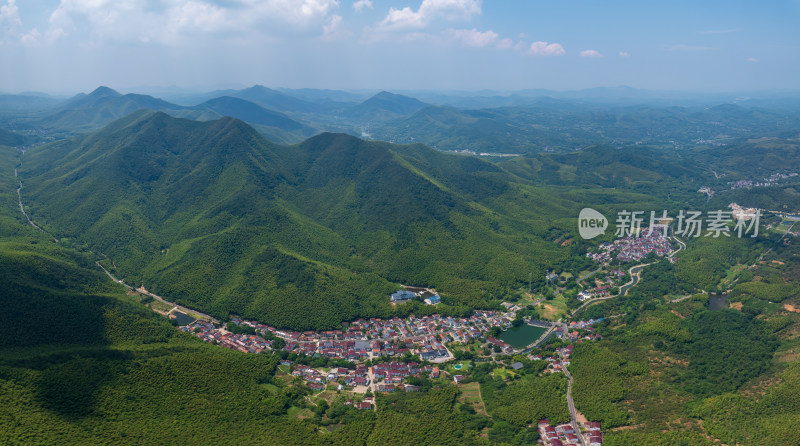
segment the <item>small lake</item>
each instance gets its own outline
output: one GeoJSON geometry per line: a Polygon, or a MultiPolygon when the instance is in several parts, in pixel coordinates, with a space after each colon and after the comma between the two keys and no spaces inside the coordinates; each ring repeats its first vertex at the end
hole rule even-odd
{"type": "Polygon", "coordinates": [[[523,348],[537,340],[547,329],[543,327],[537,327],[525,324],[518,327],[514,327],[510,328],[499,335],[499,339],[506,342],[515,348],[523,348]]]}
{"type": "Polygon", "coordinates": [[[186,325],[191,323],[195,321],[196,320],[192,317],[182,312],[178,311],[174,311],[172,314],[179,325],[186,325]]]}
{"type": "Polygon", "coordinates": [[[721,310],[729,307],[727,300],[727,296],[724,294],[710,294],[709,297],[709,310],[714,311],[721,310]]]}

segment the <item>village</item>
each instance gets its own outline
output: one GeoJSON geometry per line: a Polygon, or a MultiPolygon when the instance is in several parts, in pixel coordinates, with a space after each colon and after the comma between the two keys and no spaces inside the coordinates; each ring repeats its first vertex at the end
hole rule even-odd
{"type": "MultiPolygon", "coordinates": [[[[483,346],[487,355],[474,361],[491,361],[514,372],[523,368],[522,359],[545,362],[541,374],[565,373],[575,344],[602,339],[593,327],[603,319],[593,319],[554,324],[551,336],[560,347],[541,349],[518,349],[501,340],[489,335],[493,328],[508,329],[517,315],[513,312],[476,311],[470,318],[456,318],[434,315],[417,318],[413,316],[406,319],[360,319],[343,325],[341,330],[321,332],[292,332],[233,317],[232,324],[254,330],[255,334],[235,333],[206,321],[198,320],[178,328],[184,332],[191,333],[207,342],[248,353],[259,353],[274,349],[277,339],[281,340],[283,356],[279,363],[279,373],[288,378],[300,380],[314,393],[332,392],[349,394],[346,404],[360,410],[376,410],[375,395],[396,392],[418,392],[420,380],[425,379],[435,382],[448,381],[461,385],[470,379],[470,361],[458,361],[451,349],[483,346]],[[319,367],[300,363],[299,359],[304,357],[323,358],[348,361],[348,366],[319,367]]],[[[553,446],[574,444],[599,445],[603,442],[598,422],[586,423],[576,432],[570,423],[550,426],[546,419],[538,423],[540,437],[539,444],[553,446]]]]}
{"type": "MultiPolygon", "coordinates": [[[[455,318],[436,314],[419,318],[412,316],[406,319],[395,318],[384,320],[375,318],[358,320],[344,324],[341,330],[318,332],[301,332],[282,330],[256,322],[243,320],[237,317],[232,318],[233,323],[250,327],[257,333],[273,336],[285,340],[283,350],[311,356],[318,355],[328,358],[356,362],[383,357],[399,357],[408,353],[418,355],[423,361],[442,362],[452,359],[452,355],[445,344],[452,342],[464,343],[481,338],[494,327],[508,328],[515,317],[514,313],[505,313],[477,310],[470,318],[455,318]]],[[[205,320],[198,320],[180,327],[181,331],[193,333],[205,341],[244,352],[257,353],[271,348],[273,342],[255,334],[234,334],[205,320]]]]}
{"type": "Polygon", "coordinates": [[[731,181],[727,183],[731,190],[743,188],[748,189],[756,187],[767,187],[775,185],[780,181],[789,178],[798,176],[798,172],[793,172],[789,173],[775,173],[768,176],[759,181],[757,180],[743,180],[731,181]]]}

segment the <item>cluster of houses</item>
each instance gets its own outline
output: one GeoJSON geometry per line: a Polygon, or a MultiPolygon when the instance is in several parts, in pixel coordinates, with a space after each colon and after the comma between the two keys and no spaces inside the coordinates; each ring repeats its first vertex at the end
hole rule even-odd
{"type": "Polygon", "coordinates": [[[797,176],[799,173],[793,172],[788,174],[778,173],[772,174],[760,181],[746,180],[731,181],[727,183],[732,190],[735,189],[744,188],[749,189],[755,187],[766,187],[773,186],[781,180],[797,176]]]}
{"type": "Polygon", "coordinates": [[[578,293],[577,297],[581,302],[585,301],[594,297],[606,297],[610,294],[611,284],[603,284],[605,285],[600,285],[593,288],[589,288],[582,291],[578,293]]]}
{"type": "MultiPolygon", "coordinates": [[[[350,376],[351,371],[345,368],[336,368],[332,369],[327,374],[323,371],[314,369],[307,365],[298,364],[293,368],[291,375],[302,378],[307,382],[307,386],[313,390],[320,391],[324,389],[328,381],[335,381],[338,376],[350,376]]],[[[291,366],[293,361],[282,360],[281,365],[291,366]]]]}
{"type": "Polygon", "coordinates": [[[758,211],[758,209],[754,208],[745,208],[741,206],[736,203],[730,203],[728,207],[732,210],[732,216],[734,220],[743,220],[747,221],[755,218],[758,211]]]}
{"type": "Polygon", "coordinates": [[[187,325],[179,327],[179,330],[192,333],[201,339],[210,343],[215,343],[221,346],[241,351],[247,353],[259,353],[271,348],[272,342],[258,335],[238,334],[233,334],[215,327],[209,322],[202,320],[197,320],[187,325]]]}
{"type": "Polygon", "coordinates": [[[493,337],[488,337],[487,341],[494,346],[498,346],[501,350],[501,352],[508,353],[512,353],[514,349],[511,345],[506,342],[493,337]]]}
{"type": "MultiPolygon", "coordinates": [[[[514,315],[490,311],[476,311],[470,318],[463,318],[435,315],[420,317],[411,316],[406,319],[395,318],[384,320],[378,318],[362,319],[343,324],[343,329],[320,332],[300,332],[281,330],[262,324],[233,317],[231,321],[238,325],[246,325],[263,334],[269,333],[286,341],[284,350],[310,356],[318,355],[335,359],[343,359],[355,362],[382,357],[399,357],[408,353],[417,354],[425,361],[442,362],[453,359],[445,344],[449,342],[467,343],[474,339],[482,338],[493,327],[509,327],[514,315]]],[[[183,331],[194,333],[203,340],[247,352],[257,353],[271,347],[271,342],[258,335],[234,335],[205,321],[199,320],[179,328],[183,331]]]]}
{"type": "Polygon", "coordinates": [[[550,425],[549,420],[543,419],[538,422],[538,429],[540,436],[538,444],[542,445],[555,446],[575,445],[581,443],[581,437],[583,437],[584,443],[589,446],[602,446],[602,434],[599,422],[591,422],[583,426],[585,432],[576,431],[574,427],[568,423],[561,424],[554,426],[550,425]]]}
{"type": "MultiPolygon", "coordinates": [[[[568,333],[562,333],[560,327],[554,331],[556,335],[579,344],[586,341],[594,341],[602,339],[601,335],[594,333],[594,329],[593,325],[603,321],[603,317],[596,319],[591,319],[584,321],[571,322],[569,327],[571,331],[568,333]]],[[[543,360],[549,362],[546,371],[553,373],[563,372],[563,368],[570,365],[570,359],[574,348],[574,344],[570,344],[556,351],[553,356],[545,357],[541,355],[529,355],[530,359],[535,360],[543,360]]]]}
{"type": "Polygon", "coordinates": [[[616,258],[622,262],[637,261],[647,256],[650,252],[654,252],[661,257],[667,255],[671,252],[671,248],[668,238],[664,236],[663,229],[653,229],[643,228],[637,233],[629,234],[612,242],[604,242],[599,245],[597,251],[586,253],[587,257],[599,263],[609,263],[614,257],[614,252],[617,251],[616,258]]]}
{"type": "MultiPolygon", "coordinates": [[[[620,279],[626,274],[618,269],[612,269],[607,274],[603,281],[597,280],[595,282],[596,286],[586,288],[579,293],[577,297],[581,301],[585,301],[594,297],[604,297],[608,296],[612,288],[618,284],[620,279]]],[[[590,285],[586,280],[581,283],[584,287],[590,285]]]]}
{"type": "Polygon", "coordinates": [[[599,250],[596,252],[587,252],[586,256],[591,259],[599,263],[607,263],[611,261],[613,257],[612,253],[614,246],[612,243],[607,242],[603,242],[598,246],[599,250]]]}
{"type": "Polygon", "coordinates": [[[355,401],[352,399],[348,399],[345,404],[352,406],[358,409],[367,410],[372,410],[374,403],[374,398],[370,397],[366,397],[363,401],[359,402],[355,401]]]}
{"type": "Polygon", "coordinates": [[[596,319],[590,319],[587,321],[574,321],[569,324],[570,331],[567,335],[567,338],[572,342],[580,343],[585,340],[593,341],[602,339],[601,334],[594,333],[594,329],[593,325],[603,321],[603,318],[598,318],[596,319]]]}
{"type": "MultiPolygon", "coordinates": [[[[418,364],[414,362],[407,363],[399,362],[386,363],[378,364],[372,367],[372,372],[375,382],[376,391],[381,392],[393,392],[399,389],[405,379],[410,376],[421,376],[422,370],[418,364]]],[[[419,387],[405,383],[402,390],[413,392],[419,391],[419,387]]],[[[424,369],[430,373],[433,371],[433,366],[428,366],[424,369]]]]}
{"type": "Polygon", "coordinates": [[[421,289],[417,293],[409,289],[404,289],[391,294],[390,297],[390,302],[395,303],[403,303],[412,300],[416,297],[421,297],[427,305],[435,305],[441,303],[441,297],[435,292],[425,289],[421,289]]]}
{"type": "MultiPolygon", "coordinates": [[[[370,387],[377,392],[390,393],[399,390],[410,392],[419,391],[419,386],[403,383],[410,376],[419,377],[424,373],[433,378],[438,378],[441,372],[438,367],[428,365],[422,366],[415,362],[391,362],[377,364],[371,367],[364,365],[359,365],[352,369],[340,367],[331,369],[327,371],[322,369],[315,369],[307,365],[295,364],[290,360],[280,360],[280,364],[291,368],[291,374],[304,380],[309,388],[315,391],[324,390],[329,383],[337,383],[339,391],[345,387],[354,389],[361,387],[361,392],[365,392],[370,387]]],[[[358,408],[369,409],[371,405],[358,408]]]]}
{"type": "Polygon", "coordinates": [[[671,251],[671,247],[668,239],[664,235],[662,230],[656,229],[651,231],[648,229],[642,229],[639,235],[630,234],[613,242],[614,249],[619,251],[616,258],[622,262],[637,261],[647,256],[649,253],[654,252],[660,256],[667,256],[671,251]]]}
{"type": "Polygon", "coordinates": [[[562,373],[564,367],[570,364],[569,358],[572,352],[572,344],[560,350],[561,358],[560,359],[557,355],[546,357],[539,355],[530,356],[532,360],[544,360],[548,362],[548,365],[545,371],[552,373],[562,373]]]}

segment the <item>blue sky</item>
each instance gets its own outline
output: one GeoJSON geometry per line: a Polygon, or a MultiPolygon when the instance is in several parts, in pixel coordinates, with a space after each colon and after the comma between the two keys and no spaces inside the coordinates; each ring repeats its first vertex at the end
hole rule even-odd
{"type": "Polygon", "coordinates": [[[30,90],[64,93],[87,91],[101,84],[127,91],[140,86],[178,86],[190,88],[236,87],[257,84],[289,88],[503,90],[538,88],[563,90],[622,85],[645,89],[697,91],[752,91],[772,89],[800,89],[800,0],[740,1],[645,1],[379,0],[0,0],[0,91],[11,92],[30,90]]]}

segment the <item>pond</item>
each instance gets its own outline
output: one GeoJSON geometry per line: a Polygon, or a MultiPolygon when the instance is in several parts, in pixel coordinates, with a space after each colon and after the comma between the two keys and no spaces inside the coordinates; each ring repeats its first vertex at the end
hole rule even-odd
{"type": "Polygon", "coordinates": [[[515,348],[523,348],[537,340],[548,328],[542,327],[538,327],[524,324],[518,327],[513,327],[500,334],[499,339],[503,340],[515,348]]]}
{"type": "Polygon", "coordinates": [[[195,321],[196,320],[192,317],[182,312],[178,311],[174,311],[172,314],[179,325],[187,325],[195,321]]]}
{"type": "Polygon", "coordinates": [[[710,294],[709,297],[709,310],[714,311],[721,310],[729,307],[727,300],[727,296],[724,294],[710,294]]]}

